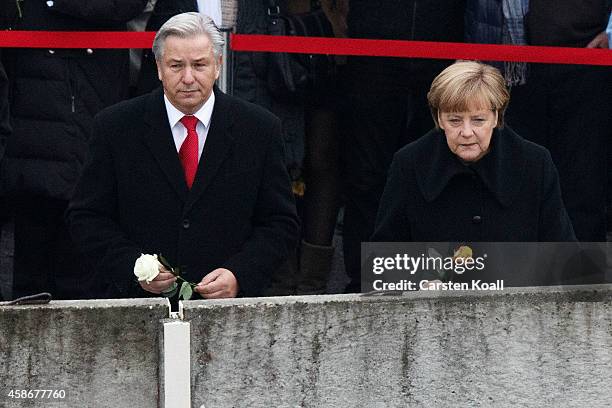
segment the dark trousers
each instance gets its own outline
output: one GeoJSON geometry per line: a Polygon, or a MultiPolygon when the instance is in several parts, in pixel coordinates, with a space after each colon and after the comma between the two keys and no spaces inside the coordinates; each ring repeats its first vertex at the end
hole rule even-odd
{"type": "Polygon", "coordinates": [[[341,125],[343,136],[341,151],[344,174],[345,207],[343,229],[343,244],[345,268],[350,280],[346,292],[360,292],[360,268],[361,242],[368,241],[373,232],[378,205],[386,182],[388,168],[395,152],[404,145],[417,139],[433,127],[433,122],[427,104],[426,95],[431,82],[417,79],[409,73],[410,60],[370,58],[352,58],[348,63],[345,79],[346,98],[341,125]]]}
{"type": "Polygon", "coordinates": [[[525,138],[546,147],[550,152],[559,173],[563,200],[574,227],[577,238],[581,241],[606,241],[606,203],[609,178],[608,167],[608,149],[612,134],[611,87],[611,70],[607,67],[531,64],[526,85],[515,87],[511,92],[511,99],[506,118],[508,125],[525,138]]]}
{"type": "Polygon", "coordinates": [[[34,196],[23,196],[14,201],[13,209],[15,224],[15,230],[13,286],[13,297],[15,298],[41,292],[50,292],[54,299],[77,299],[103,297],[106,292],[99,283],[95,282],[94,269],[77,253],[68,232],[63,215],[67,205],[66,201],[34,196]]]}
{"type": "Polygon", "coordinates": [[[13,224],[9,209],[4,198],[0,196],[0,301],[12,299],[12,284],[14,245],[13,224]]]}

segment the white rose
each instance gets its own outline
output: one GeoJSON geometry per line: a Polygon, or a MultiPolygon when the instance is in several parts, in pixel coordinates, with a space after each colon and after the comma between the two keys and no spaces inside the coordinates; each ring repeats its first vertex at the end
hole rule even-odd
{"type": "Polygon", "coordinates": [[[159,273],[159,266],[162,266],[158,260],[157,255],[142,254],[136,261],[134,268],[134,273],[139,281],[145,281],[149,284],[159,273]]]}

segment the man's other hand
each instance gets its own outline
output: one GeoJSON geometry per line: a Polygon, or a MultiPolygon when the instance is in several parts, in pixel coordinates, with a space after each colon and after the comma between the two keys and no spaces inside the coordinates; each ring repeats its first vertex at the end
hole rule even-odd
{"type": "Polygon", "coordinates": [[[208,299],[233,298],[237,296],[239,288],[237,280],[234,275],[230,270],[222,268],[218,268],[206,275],[199,284],[195,287],[195,291],[199,293],[203,297],[208,299]]]}
{"type": "Polygon", "coordinates": [[[602,48],[607,49],[608,47],[608,38],[606,32],[604,31],[596,36],[587,46],[586,48],[602,48]]]}

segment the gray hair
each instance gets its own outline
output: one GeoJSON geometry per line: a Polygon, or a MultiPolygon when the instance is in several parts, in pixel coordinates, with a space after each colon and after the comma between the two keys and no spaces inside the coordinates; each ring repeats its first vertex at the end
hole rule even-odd
{"type": "Polygon", "coordinates": [[[158,31],[153,42],[152,50],[157,61],[162,59],[165,40],[170,36],[175,36],[181,38],[191,38],[200,35],[204,35],[208,36],[212,44],[214,54],[217,59],[222,55],[225,42],[223,37],[213,20],[208,16],[195,12],[189,12],[176,15],[166,21],[158,31]]]}

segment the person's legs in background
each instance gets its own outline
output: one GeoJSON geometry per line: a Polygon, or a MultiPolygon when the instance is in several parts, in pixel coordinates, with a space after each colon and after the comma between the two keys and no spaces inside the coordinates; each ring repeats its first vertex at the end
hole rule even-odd
{"type": "Polygon", "coordinates": [[[51,279],[50,273],[52,269],[53,253],[52,249],[55,245],[56,228],[55,226],[57,218],[62,216],[63,210],[55,205],[46,205],[48,200],[41,197],[23,196],[15,200],[14,212],[15,216],[15,231],[13,289],[13,297],[17,298],[42,292],[55,292],[51,279]]]}
{"type": "Polygon", "coordinates": [[[394,154],[405,142],[406,125],[408,117],[407,109],[411,104],[412,96],[407,75],[401,60],[383,60],[375,58],[354,58],[349,60],[346,78],[346,97],[347,109],[342,121],[343,143],[341,152],[344,169],[343,179],[344,183],[345,204],[343,228],[343,244],[345,268],[350,281],[345,292],[360,292],[360,275],[361,242],[368,241],[373,231],[378,204],[386,181],[387,170],[394,154]]]}
{"type": "Polygon", "coordinates": [[[64,213],[67,203],[62,200],[32,196],[22,196],[15,200],[14,211],[15,215],[14,244],[13,298],[44,292],[50,292],[54,299],[68,299],[101,298],[106,297],[107,291],[102,282],[97,282],[93,267],[89,267],[77,252],[68,232],[64,219],[64,213]]]}
{"type": "Polygon", "coordinates": [[[508,124],[522,136],[549,149],[553,160],[559,172],[563,199],[578,239],[582,241],[606,241],[606,207],[608,176],[607,162],[609,145],[612,134],[610,105],[610,72],[604,68],[585,66],[532,64],[526,85],[513,91],[508,113],[508,124]]]}
{"type": "Polygon", "coordinates": [[[4,198],[0,198],[0,301],[5,300],[12,299],[13,277],[14,238],[14,218],[11,214],[4,198]]]}
{"type": "Polygon", "coordinates": [[[305,181],[305,188],[303,214],[303,240],[300,246],[299,255],[299,269],[296,294],[318,294],[325,293],[327,281],[331,269],[334,250],[332,242],[340,204],[340,173],[339,142],[337,116],[333,106],[310,106],[307,111],[305,139],[306,152],[304,165],[305,181]]]}
{"type": "Polygon", "coordinates": [[[513,92],[508,113],[508,124],[522,136],[549,149],[558,171],[563,199],[579,241],[606,241],[606,205],[608,177],[607,165],[609,144],[612,131],[610,127],[610,74],[600,67],[566,65],[538,65],[532,64],[526,84],[520,91],[513,92]]]}

